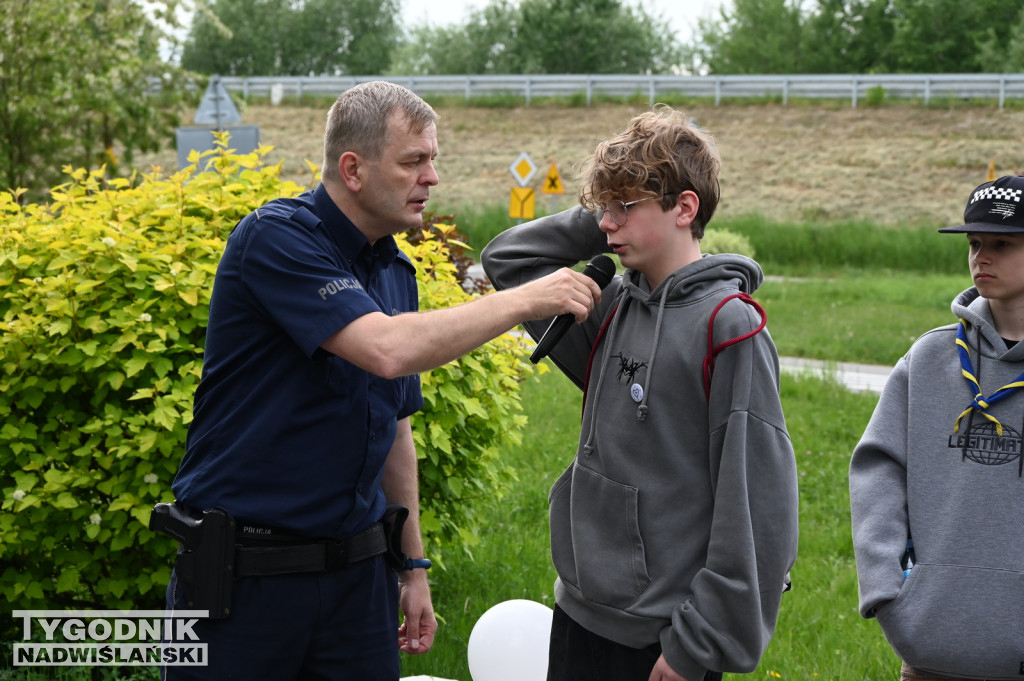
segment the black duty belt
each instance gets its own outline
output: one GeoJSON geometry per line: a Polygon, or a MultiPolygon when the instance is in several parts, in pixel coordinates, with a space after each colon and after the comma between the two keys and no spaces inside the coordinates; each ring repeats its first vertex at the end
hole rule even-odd
{"type": "Polygon", "coordinates": [[[345,540],[324,540],[308,543],[290,543],[282,545],[254,545],[236,544],[234,572],[236,578],[327,571],[338,569],[384,553],[387,549],[385,531],[380,522],[345,540]]]}

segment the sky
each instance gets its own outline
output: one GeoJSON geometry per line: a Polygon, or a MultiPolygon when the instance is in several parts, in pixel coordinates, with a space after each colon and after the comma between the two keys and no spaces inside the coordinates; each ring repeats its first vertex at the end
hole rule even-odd
{"type": "MultiPolygon", "coordinates": [[[[654,16],[663,18],[673,24],[682,42],[688,42],[695,32],[698,18],[719,17],[718,8],[729,0],[624,0],[626,4],[641,6],[654,16]]],[[[436,26],[464,22],[470,9],[479,9],[489,4],[489,0],[402,0],[405,11],[405,18],[403,22],[406,26],[412,26],[416,23],[426,23],[436,26]]]]}

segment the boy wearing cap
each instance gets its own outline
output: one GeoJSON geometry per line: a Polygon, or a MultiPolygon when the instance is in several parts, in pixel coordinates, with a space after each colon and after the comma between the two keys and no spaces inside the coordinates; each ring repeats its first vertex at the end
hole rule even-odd
{"type": "Polygon", "coordinates": [[[975,285],[958,295],[951,305],[958,322],[925,333],[895,366],[865,432],[853,454],[850,471],[853,540],[858,570],[861,615],[877,618],[888,641],[903,662],[900,679],[1020,679],[1024,671],[1024,415],[1024,259],[1024,177],[1008,176],[980,185],[968,198],[963,225],[941,229],[945,233],[967,234],[969,269],[975,285]]]}

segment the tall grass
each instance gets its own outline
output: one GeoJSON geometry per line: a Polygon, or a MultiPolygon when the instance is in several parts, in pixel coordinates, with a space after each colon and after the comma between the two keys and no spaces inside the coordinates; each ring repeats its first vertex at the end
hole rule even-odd
{"type": "MultiPolygon", "coordinates": [[[[745,236],[754,248],[757,259],[768,273],[815,274],[841,269],[876,269],[937,274],[960,274],[966,272],[966,242],[962,235],[945,235],[936,233],[937,226],[926,225],[891,227],[857,222],[835,222],[811,220],[804,222],[772,222],[759,216],[712,220],[709,230],[725,230],[745,236]]],[[[477,252],[497,235],[518,221],[509,218],[506,204],[470,205],[439,209],[440,213],[453,213],[459,230],[477,252]]],[[[538,217],[546,213],[538,203],[538,217]]]]}
{"type": "MultiPolygon", "coordinates": [[[[849,457],[878,398],[873,395],[851,393],[832,381],[786,375],[782,381],[782,399],[797,458],[800,486],[800,548],[798,561],[792,573],[794,588],[784,598],[776,634],[760,667],[750,678],[851,681],[896,679],[898,663],[875,622],[862,620],[857,612],[857,584],[850,531],[847,474],[849,457]]],[[[505,600],[524,597],[551,606],[554,574],[549,555],[546,495],[552,483],[571,461],[576,448],[580,409],[580,392],[556,371],[524,385],[524,402],[530,423],[521,446],[505,451],[506,458],[519,472],[519,480],[510,487],[506,501],[489,509],[490,529],[469,556],[449,560],[446,570],[432,574],[434,606],[444,620],[433,650],[426,657],[403,657],[403,675],[429,675],[461,681],[470,681],[467,658],[468,639],[474,623],[490,607],[505,600]]],[[[726,675],[737,680],[747,677],[726,675]]]]}
{"type": "Polygon", "coordinates": [[[860,222],[840,222],[810,221],[802,223],[772,222],[758,216],[712,221],[711,227],[732,231],[746,236],[754,247],[759,261],[767,269],[782,268],[791,273],[825,271],[842,268],[883,269],[915,272],[956,274],[966,272],[967,243],[962,235],[937,234],[937,226],[925,225],[892,227],[860,222]]]}

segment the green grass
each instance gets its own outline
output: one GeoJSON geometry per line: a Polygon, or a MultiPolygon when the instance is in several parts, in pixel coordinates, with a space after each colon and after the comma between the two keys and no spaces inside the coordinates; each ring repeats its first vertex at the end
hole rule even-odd
{"type": "Polygon", "coordinates": [[[580,416],[580,392],[555,369],[537,380],[528,380],[524,386],[524,400],[530,421],[520,448],[507,448],[503,456],[518,472],[518,481],[508,489],[504,499],[489,511],[480,544],[471,549],[472,555],[452,555],[443,571],[436,571],[431,576],[435,610],[442,622],[434,648],[427,656],[403,658],[403,676],[422,674],[460,681],[470,681],[467,658],[468,641],[473,625],[486,610],[497,603],[518,598],[533,600],[552,607],[555,572],[550,560],[547,517],[547,496],[550,486],[574,457],[580,416]]]}
{"type": "Polygon", "coordinates": [[[956,321],[949,308],[955,295],[972,285],[964,264],[964,275],[940,275],[872,270],[847,270],[823,277],[768,279],[754,296],[766,309],[772,335],[780,355],[832,361],[857,362],[890,366],[903,356],[913,341],[927,330],[956,321]]]}
{"type": "Polygon", "coordinates": [[[863,620],[857,612],[857,582],[850,527],[848,483],[849,459],[878,399],[875,395],[850,392],[830,381],[783,376],[782,401],[797,460],[800,491],[800,541],[798,559],[792,573],[794,589],[784,597],[776,634],[754,678],[780,678],[768,675],[773,671],[783,679],[853,681],[895,680],[898,676],[899,662],[885,640],[876,622],[863,620]]]}
{"type": "MultiPolygon", "coordinates": [[[[776,635],[759,669],[749,678],[852,681],[896,679],[898,663],[875,622],[862,620],[857,613],[857,586],[850,531],[847,474],[849,457],[878,399],[875,395],[851,393],[831,381],[785,375],[782,384],[782,398],[797,458],[800,484],[800,554],[792,575],[795,589],[785,595],[776,635]]],[[[572,460],[578,437],[580,393],[568,380],[554,371],[524,385],[524,403],[530,420],[522,445],[505,453],[506,460],[519,471],[519,481],[510,487],[505,501],[488,511],[489,524],[472,556],[449,558],[446,570],[432,574],[434,606],[443,620],[433,651],[422,657],[403,657],[403,675],[429,675],[461,681],[470,681],[467,659],[468,640],[474,623],[490,606],[514,598],[527,598],[551,606],[554,572],[549,558],[546,497],[551,484],[572,460]]]]}

